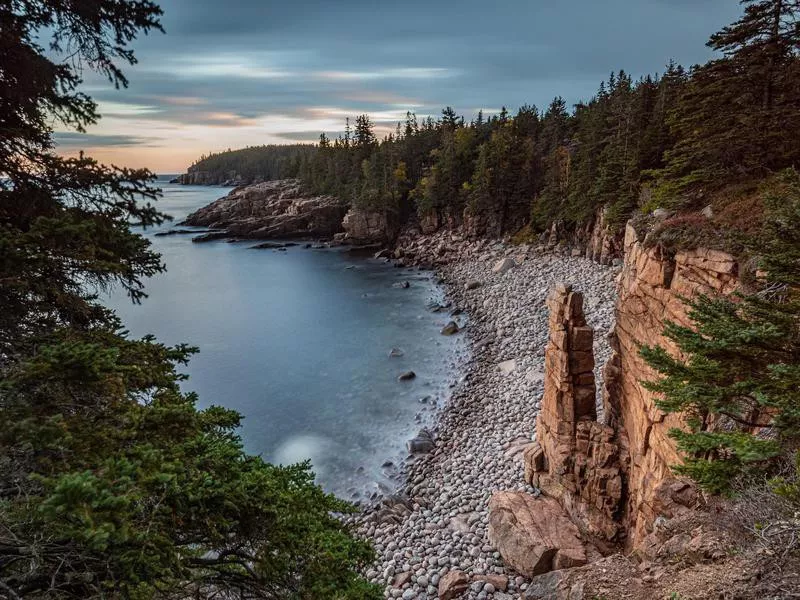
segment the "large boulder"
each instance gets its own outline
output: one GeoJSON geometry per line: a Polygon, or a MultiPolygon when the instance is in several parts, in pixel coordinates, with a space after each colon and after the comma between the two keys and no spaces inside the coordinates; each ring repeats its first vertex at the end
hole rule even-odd
{"type": "Polygon", "coordinates": [[[407,448],[410,454],[428,453],[434,450],[435,444],[433,437],[430,431],[426,429],[421,429],[416,436],[407,442],[407,448]]]}
{"type": "Polygon", "coordinates": [[[448,336],[453,335],[459,332],[459,327],[454,321],[450,321],[441,329],[440,334],[448,336]]]}
{"type": "Polygon", "coordinates": [[[548,497],[535,497],[528,493],[504,491],[494,493],[489,502],[489,518],[488,535],[490,543],[499,551],[505,562],[525,576],[530,577],[554,570],[584,565],[587,561],[586,551],[577,528],[565,514],[561,506],[555,499],[548,497]]]}
{"type": "Polygon", "coordinates": [[[500,260],[493,266],[492,271],[494,273],[502,274],[516,267],[517,265],[513,258],[507,257],[500,260]]]}

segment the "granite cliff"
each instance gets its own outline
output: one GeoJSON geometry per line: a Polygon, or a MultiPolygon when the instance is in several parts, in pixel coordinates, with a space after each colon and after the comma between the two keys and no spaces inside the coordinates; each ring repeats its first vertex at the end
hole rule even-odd
{"type": "Polygon", "coordinates": [[[341,231],[343,218],[347,210],[340,201],[330,196],[310,196],[304,192],[299,180],[279,180],[236,188],[227,195],[189,215],[184,222],[185,225],[202,226],[220,230],[211,237],[257,239],[300,237],[330,237],[341,231]]]}
{"type": "Polygon", "coordinates": [[[545,391],[537,423],[537,444],[525,452],[526,480],[558,499],[584,532],[605,542],[619,542],[631,550],[647,546],[658,517],[670,519],[697,506],[700,495],[690,482],[674,477],[670,468],[681,460],[668,430],[683,425],[679,415],[667,415],[657,408],[655,394],[647,390],[642,382],[657,378],[637,352],[641,345],[661,345],[673,350],[661,335],[667,320],[688,325],[683,299],[701,293],[732,293],[737,287],[738,264],[732,256],[715,250],[698,249],[669,252],[657,244],[651,245],[628,223],[624,240],[625,258],[618,278],[614,328],[609,336],[613,353],[604,367],[603,422],[598,421],[595,406],[591,328],[586,327],[581,294],[564,284],[554,287],[547,301],[550,312],[550,338],[546,353],[545,391]]]}

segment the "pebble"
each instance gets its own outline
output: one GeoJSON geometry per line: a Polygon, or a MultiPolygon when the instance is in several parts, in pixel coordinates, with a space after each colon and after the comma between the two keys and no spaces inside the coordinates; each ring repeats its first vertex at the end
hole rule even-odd
{"type": "Polygon", "coordinates": [[[454,386],[448,401],[439,404],[438,424],[430,430],[437,442],[434,450],[399,467],[406,483],[398,492],[352,518],[359,534],[372,540],[378,553],[378,562],[366,573],[373,582],[386,586],[386,597],[434,600],[440,578],[451,569],[461,569],[473,580],[464,597],[473,600],[518,600],[527,587],[526,580],[504,564],[501,555],[487,542],[488,501],[493,491],[507,489],[535,492],[523,482],[522,452],[513,449],[534,439],[536,415],[543,391],[544,351],[548,336],[546,296],[553,285],[561,281],[586,294],[588,324],[595,328],[595,372],[598,389],[602,389],[602,368],[611,352],[606,334],[613,323],[616,267],[603,266],[583,258],[559,254],[541,254],[530,248],[508,246],[500,242],[452,240],[450,233],[440,233],[403,246],[402,256],[406,264],[440,264],[439,274],[452,305],[464,310],[467,317],[465,331],[470,343],[470,355],[461,368],[464,375],[454,386]],[[509,576],[509,589],[503,593],[479,576],[488,574],[509,576]],[[518,265],[504,273],[492,273],[492,265],[509,254],[518,265]],[[395,573],[410,572],[414,574],[404,590],[391,587],[395,573]],[[515,369],[503,374],[497,364],[514,359],[515,369]],[[444,254],[433,254],[431,249],[441,249],[444,242],[444,254]]]}

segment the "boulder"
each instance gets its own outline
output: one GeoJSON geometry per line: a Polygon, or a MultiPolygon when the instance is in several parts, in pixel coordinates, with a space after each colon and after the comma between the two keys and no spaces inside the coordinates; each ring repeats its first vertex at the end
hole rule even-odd
{"type": "Polygon", "coordinates": [[[465,573],[458,570],[451,570],[440,579],[438,589],[438,594],[439,600],[453,600],[460,597],[468,590],[470,583],[470,577],[465,573]]]}
{"type": "Polygon", "coordinates": [[[401,357],[404,355],[404,351],[402,349],[396,348],[392,348],[389,353],[389,357],[392,358],[396,358],[401,357]]]}
{"type": "Polygon", "coordinates": [[[534,577],[531,581],[523,596],[524,600],[559,600],[567,595],[559,588],[565,578],[563,571],[553,571],[534,577]]]}
{"type": "Polygon", "coordinates": [[[470,290],[474,290],[482,286],[481,281],[473,280],[468,282],[465,285],[465,289],[469,291],[470,290]]]}
{"type": "Polygon", "coordinates": [[[503,491],[494,493],[489,502],[489,514],[488,537],[491,544],[499,551],[505,562],[528,578],[554,570],[580,566],[587,563],[586,551],[577,528],[569,519],[555,498],[541,496],[537,498],[529,493],[503,491]]]}
{"type": "Polygon", "coordinates": [[[441,333],[443,335],[447,335],[447,336],[456,334],[460,330],[458,326],[454,321],[450,321],[449,323],[442,328],[441,333]]]}
{"type": "Polygon", "coordinates": [[[511,359],[498,363],[498,369],[503,375],[507,375],[513,372],[516,368],[516,359],[511,359]]]}
{"type": "Polygon", "coordinates": [[[396,575],[392,586],[396,589],[402,589],[404,585],[405,585],[411,582],[412,574],[409,570],[396,575]]]}
{"type": "Polygon", "coordinates": [[[416,437],[407,442],[407,446],[409,453],[413,454],[420,453],[429,453],[434,449],[435,445],[432,435],[429,430],[423,429],[418,432],[416,437]]]}
{"type": "Polygon", "coordinates": [[[404,281],[400,282],[396,282],[392,284],[393,289],[394,288],[407,289],[410,287],[410,283],[407,281],[404,281]]]}
{"type": "Polygon", "coordinates": [[[500,260],[493,266],[492,271],[494,273],[501,274],[506,272],[516,267],[517,265],[513,258],[507,257],[500,260]]]}
{"type": "Polygon", "coordinates": [[[398,380],[401,381],[406,381],[414,379],[416,375],[414,371],[407,371],[402,373],[398,376],[398,380]]]}

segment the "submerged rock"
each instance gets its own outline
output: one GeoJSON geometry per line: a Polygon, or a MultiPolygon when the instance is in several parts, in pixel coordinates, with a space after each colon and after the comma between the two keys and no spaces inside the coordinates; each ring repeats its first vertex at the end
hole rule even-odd
{"type": "Polygon", "coordinates": [[[217,231],[203,234],[192,238],[192,243],[201,243],[219,240],[231,237],[230,233],[226,231],[217,231]]]}
{"type": "Polygon", "coordinates": [[[284,244],[273,242],[265,242],[249,247],[252,249],[278,249],[286,247],[284,244]]]}
{"type": "Polygon", "coordinates": [[[460,330],[458,326],[454,321],[450,321],[449,323],[442,328],[440,333],[443,335],[453,335],[459,332],[460,330]]]}
{"type": "Polygon", "coordinates": [[[179,229],[168,229],[170,230],[156,232],[154,235],[158,237],[177,235],[182,235],[202,233],[195,230],[179,229]]]}
{"type": "Polygon", "coordinates": [[[404,355],[404,351],[402,349],[396,348],[392,348],[389,353],[389,357],[392,358],[396,358],[401,357],[404,355]]]}

